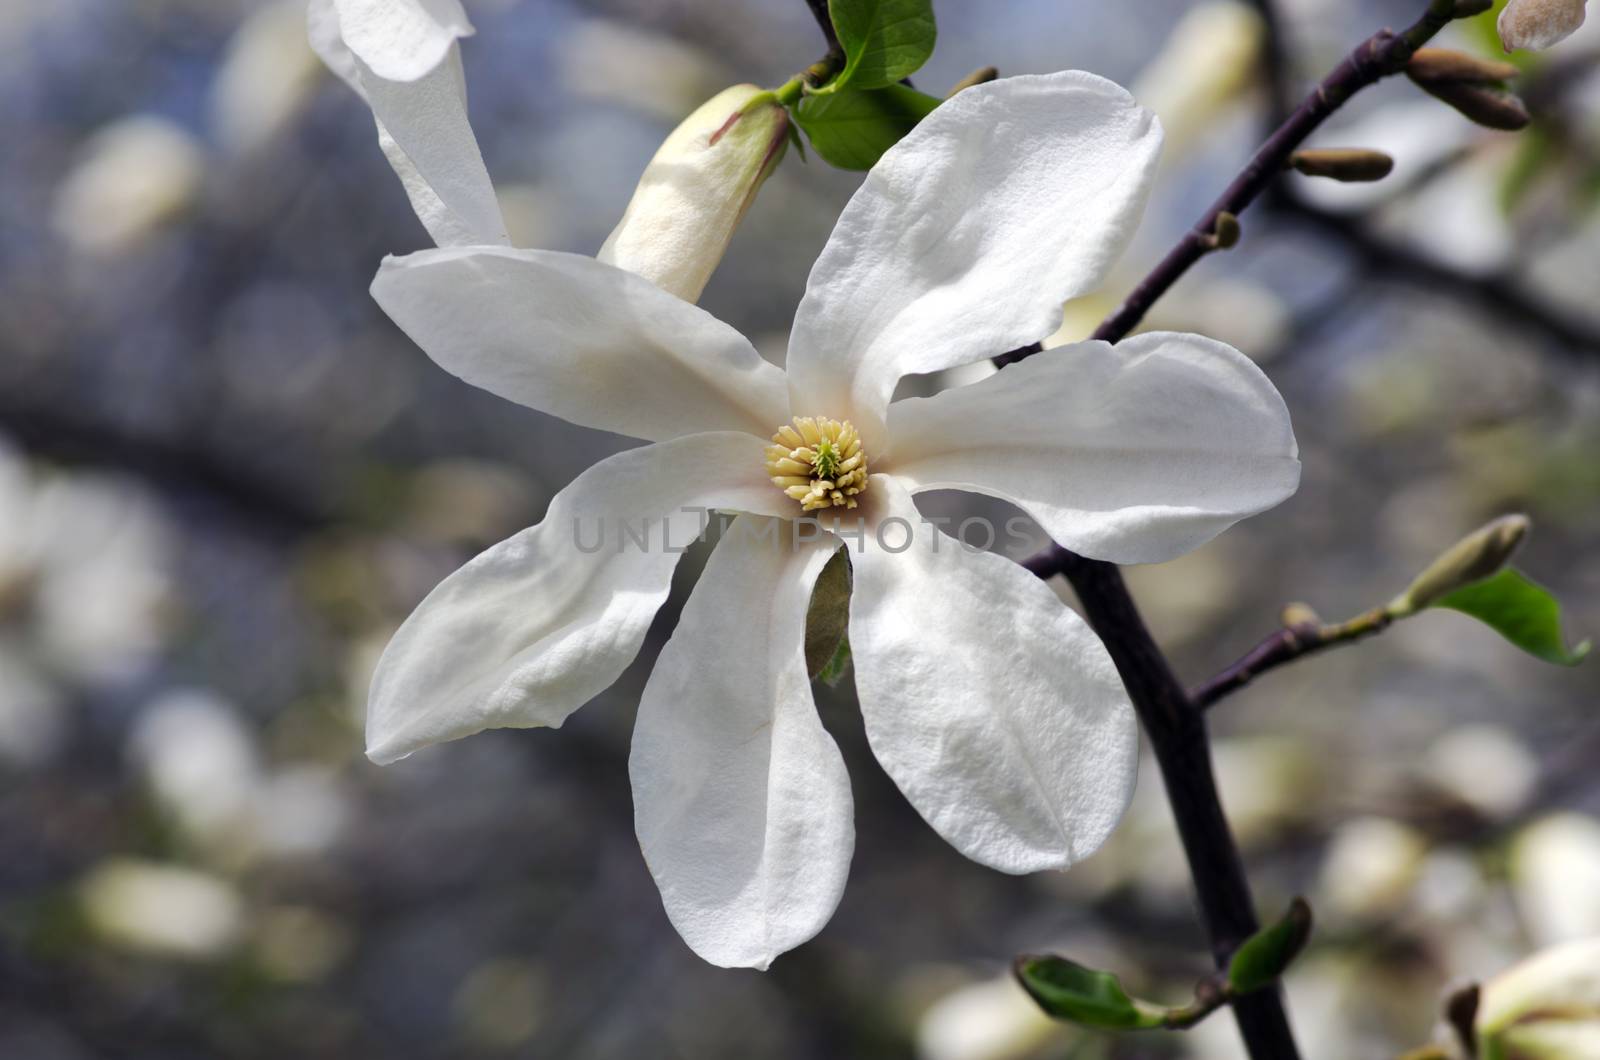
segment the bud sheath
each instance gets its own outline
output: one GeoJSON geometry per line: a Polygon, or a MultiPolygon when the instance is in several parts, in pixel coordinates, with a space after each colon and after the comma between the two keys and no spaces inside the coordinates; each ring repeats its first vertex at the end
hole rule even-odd
{"type": "Polygon", "coordinates": [[[778,163],[787,145],[788,115],[769,93],[752,84],[730,87],[699,108],[667,137],[645,170],[621,221],[600,249],[598,259],[646,277],[669,292],[692,303],[698,299],[761,184],[778,163]]]}

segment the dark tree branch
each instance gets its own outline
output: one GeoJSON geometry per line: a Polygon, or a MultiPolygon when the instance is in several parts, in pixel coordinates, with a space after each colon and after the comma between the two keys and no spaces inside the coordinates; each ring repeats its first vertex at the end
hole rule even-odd
{"type": "Polygon", "coordinates": [[[842,53],[842,49],[834,28],[829,10],[828,0],[805,0],[826,41],[830,53],[842,53]]]}
{"type": "MultiPolygon", "coordinates": [[[[1085,559],[1056,546],[1057,562],[1077,593],[1089,623],[1104,642],[1129,693],[1158,762],[1194,882],[1199,907],[1217,968],[1225,968],[1235,949],[1259,927],[1240,854],[1218,796],[1204,715],[1192,704],[1145,625],[1116,565],[1085,559]]],[[[1254,1060],[1294,1060],[1299,1056],[1279,989],[1275,987],[1239,997],[1232,1006],[1250,1057],[1254,1060]]]]}
{"type": "MultiPolygon", "coordinates": [[[[1088,621],[1104,642],[1122,678],[1157,759],[1193,879],[1200,910],[1218,967],[1224,967],[1238,945],[1258,928],[1247,877],[1218,795],[1203,712],[1182,687],[1144,623],[1115,564],[1082,558],[1057,544],[1024,564],[1039,576],[1063,573],[1073,585],[1088,621]]],[[[1205,254],[1216,247],[1219,218],[1244,212],[1285,168],[1288,157],[1323,121],[1356,92],[1403,69],[1414,52],[1456,16],[1456,0],[1433,0],[1421,19],[1399,35],[1385,29],[1364,42],[1333,70],[1267,140],[1232,184],[1115,313],[1104,321],[1092,337],[1115,343],[1132,331],[1152,305],[1205,254]]],[[[1295,1060],[1299,1055],[1278,988],[1239,998],[1233,1009],[1251,1060],[1295,1060]]],[[[1039,349],[1037,345],[1010,353],[1002,361],[1023,359],[1039,349]]]]}

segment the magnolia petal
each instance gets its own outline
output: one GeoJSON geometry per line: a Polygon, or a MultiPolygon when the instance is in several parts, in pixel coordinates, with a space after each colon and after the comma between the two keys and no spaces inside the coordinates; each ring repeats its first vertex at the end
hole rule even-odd
{"type": "Polygon", "coordinates": [[[341,23],[344,39],[354,53],[381,78],[392,81],[414,81],[429,75],[444,61],[457,40],[475,32],[459,0],[333,0],[341,23]]]}
{"type": "Polygon", "coordinates": [[[702,310],[671,295],[644,278],[584,256],[554,252],[480,247],[432,250],[385,260],[374,282],[372,294],[389,315],[428,355],[452,374],[509,399],[582,425],[656,441],[704,431],[737,430],[765,436],[789,418],[783,372],[763,359],[742,335],[702,310]]]}
{"type": "Polygon", "coordinates": [[[666,597],[680,553],[701,531],[704,508],[786,514],[793,504],[772,487],[762,467],[763,440],[734,432],[697,435],[623,452],[594,465],[555,496],[542,523],[488,549],[438,585],[398,630],[380,660],[369,696],[366,752],[375,762],[388,763],[429,745],[497,727],[560,726],[567,716],[614,681],[635,656],[656,611],[666,597]]]}
{"type": "Polygon", "coordinates": [[[1100,77],[1077,71],[1040,76],[1013,77],[966,89],[944,103],[879,160],[847,206],[813,269],[795,321],[787,361],[795,413],[854,419],[875,456],[880,450],[882,417],[897,382],[904,374],[933,372],[1002,353],[1048,336],[1060,324],[1063,301],[1095,288],[1129,241],[1144,205],[1162,140],[1159,123],[1122,88],[1100,77]]]}
{"type": "Polygon", "coordinates": [[[859,700],[868,738],[876,757],[919,813],[950,843],[971,859],[1010,874],[1066,868],[1097,850],[1119,820],[1133,793],[1139,745],[1132,708],[1108,654],[1084,621],[1022,567],[990,552],[972,552],[920,519],[908,493],[888,474],[872,478],[867,532],[853,540],[854,578],[849,631],[859,700]]]}
{"type": "Polygon", "coordinates": [[[641,700],[630,760],[638,838],[673,925],[697,954],[717,966],[766,968],[776,956],[810,939],[830,919],[843,893],[854,841],[852,796],[842,757],[817,716],[802,650],[812,585],[838,543],[836,538],[793,545],[781,529],[794,524],[742,516],[734,522],[711,556],[671,639],[662,651],[641,700]],[[751,533],[759,522],[775,533],[769,542],[751,533]]]}
{"type": "Polygon", "coordinates": [[[1586,12],[1586,0],[1510,0],[1498,18],[1497,29],[1503,45],[1507,52],[1519,50],[1543,50],[1569,37],[1584,24],[1586,12]]]}
{"type": "Polygon", "coordinates": [[[505,222],[468,118],[465,81],[458,48],[452,42],[438,62],[415,79],[389,80],[358,58],[347,43],[334,0],[312,0],[308,9],[308,28],[312,46],[324,63],[370,105],[375,115],[381,149],[400,178],[417,215],[438,245],[509,245],[505,222]]]}
{"type": "Polygon", "coordinates": [[[1122,564],[1168,560],[1204,543],[1239,520],[1277,505],[1296,491],[1300,470],[1296,443],[1284,401],[1262,371],[1244,355],[1225,344],[1196,335],[1149,332],[1114,346],[1096,340],[1050,350],[1008,367],[986,381],[891,405],[888,422],[895,458],[877,464],[912,490],[959,489],[1000,497],[1028,511],[1054,540],[1081,554],[1122,564]]]}

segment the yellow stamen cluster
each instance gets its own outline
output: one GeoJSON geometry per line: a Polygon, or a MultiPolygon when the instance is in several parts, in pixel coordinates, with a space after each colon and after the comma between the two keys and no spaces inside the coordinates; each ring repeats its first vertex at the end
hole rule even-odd
{"type": "Polygon", "coordinates": [[[766,467],[776,485],[808,511],[837,506],[852,508],[857,506],[856,496],[866,488],[868,476],[867,460],[857,430],[850,422],[798,416],[792,424],[781,427],[772,437],[773,444],[766,448],[766,467]]]}

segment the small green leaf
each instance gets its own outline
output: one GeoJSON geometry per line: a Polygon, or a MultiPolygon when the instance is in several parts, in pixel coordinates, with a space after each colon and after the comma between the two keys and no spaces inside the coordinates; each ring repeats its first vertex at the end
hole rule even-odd
{"type": "Polygon", "coordinates": [[[840,548],[828,561],[816,581],[808,608],[804,644],[808,676],[815,678],[823,675],[837,657],[847,629],[849,604],[852,588],[852,571],[846,549],[840,548]]]}
{"type": "Polygon", "coordinates": [[[815,675],[815,679],[831,688],[837,686],[847,672],[852,662],[852,652],[847,634],[840,640],[833,656],[821,670],[815,675]]]}
{"type": "Polygon", "coordinates": [[[1014,972],[1020,983],[1047,1014],[1055,1018],[1098,1029],[1119,1030],[1156,1028],[1163,1026],[1163,1011],[1155,1006],[1130,998],[1114,974],[1090,969],[1064,958],[1053,956],[1022,956],[1015,961],[1014,972]]]}
{"type": "Polygon", "coordinates": [[[1304,947],[1311,933],[1312,923],[1311,909],[1304,899],[1296,897],[1283,918],[1253,934],[1240,945],[1233,955],[1228,971],[1228,983],[1236,994],[1250,993],[1270,985],[1278,979],[1304,947]]]}
{"type": "Polygon", "coordinates": [[[1453,609],[1475,618],[1489,626],[1522,650],[1551,663],[1573,667],[1589,653],[1590,644],[1587,640],[1569,649],[1562,632],[1560,605],[1550,592],[1512,568],[1507,568],[1490,578],[1454,591],[1436,601],[1433,606],[1453,609]]]}
{"type": "Polygon", "coordinates": [[[937,35],[931,0],[830,0],[829,9],[835,32],[845,52],[845,66],[831,83],[816,91],[820,94],[832,94],[843,88],[872,89],[895,84],[921,68],[933,52],[937,35]]]}
{"type": "Polygon", "coordinates": [[[795,112],[797,122],[805,131],[818,155],[837,167],[850,170],[866,170],[940,103],[938,99],[899,85],[867,91],[852,90],[830,95],[813,95],[802,100],[795,112]]]}

